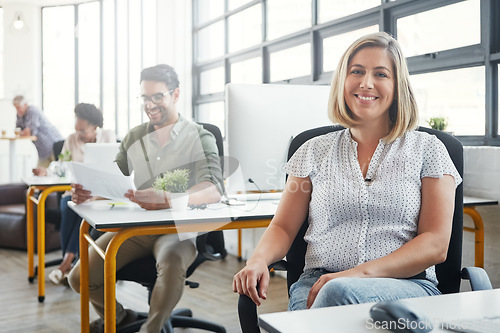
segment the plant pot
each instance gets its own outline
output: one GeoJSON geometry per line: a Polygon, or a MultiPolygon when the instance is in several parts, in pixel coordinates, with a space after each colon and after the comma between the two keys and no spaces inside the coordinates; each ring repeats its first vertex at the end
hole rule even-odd
{"type": "Polygon", "coordinates": [[[172,211],[178,212],[185,211],[187,210],[188,204],[189,194],[185,192],[181,193],[170,193],[170,204],[172,211]]]}

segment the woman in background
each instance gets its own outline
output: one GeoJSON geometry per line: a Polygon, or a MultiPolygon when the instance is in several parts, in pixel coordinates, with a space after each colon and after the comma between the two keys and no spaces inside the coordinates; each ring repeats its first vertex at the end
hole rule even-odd
{"type": "MultiPolygon", "coordinates": [[[[102,129],[103,123],[103,116],[101,111],[92,104],[82,103],[76,105],[75,110],[75,133],[71,134],[65,141],[61,153],[65,158],[77,162],[83,162],[84,154],[84,144],[89,143],[116,143],[116,137],[113,131],[102,129]]],[[[70,193],[65,193],[61,199],[60,203],[61,215],[61,224],[60,228],[61,244],[63,255],[63,259],[60,265],[49,274],[49,278],[53,283],[58,284],[66,280],[67,273],[71,270],[73,261],[79,252],[79,227],[82,219],[68,207],[67,202],[72,199],[70,193]]],[[[45,169],[38,172],[39,175],[47,174],[45,169]]]]}

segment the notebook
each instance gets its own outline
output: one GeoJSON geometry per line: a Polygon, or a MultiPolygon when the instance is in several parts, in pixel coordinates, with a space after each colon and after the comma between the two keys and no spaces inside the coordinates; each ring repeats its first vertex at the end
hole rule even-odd
{"type": "Polygon", "coordinates": [[[108,164],[114,162],[117,154],[119,150],[120,143],[86,143],[84,146],[84,163],[101,164],[108,164]]]}

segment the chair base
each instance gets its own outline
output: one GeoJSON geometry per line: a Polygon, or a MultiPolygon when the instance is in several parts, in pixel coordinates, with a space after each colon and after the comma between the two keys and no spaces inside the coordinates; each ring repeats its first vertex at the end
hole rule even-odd
{"type": "MultiPolygon", "coordinates": [[[[165,324],[162,330],[162,333],[174,333],[174,327],[185,328],[195,328],[218,333],[226,333],[225,329],[222,325],[209,321],[192,317],[192,310],[185,308],[178,309],[174,309],[169,319],[165,324]]],[[[132,333],[137,332],[147,319],[147,313],[141,312],[137,321],[134,322],[117,330],[117,333],[132,333]]]]}

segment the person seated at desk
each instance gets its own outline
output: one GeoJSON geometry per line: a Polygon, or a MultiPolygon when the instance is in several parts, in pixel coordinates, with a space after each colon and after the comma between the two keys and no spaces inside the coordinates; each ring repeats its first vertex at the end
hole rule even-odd
{"type": "MultiPolygon", "coordinates": [[[[84,145],[87,143],[111,143],[116,142],[116,138],[115,133],[111,130],[103,130],[103,117],[102,113],[95,105],[86,103],[81,103],[76,105],[74,110],[75,116],[75,133],[69,135],[65,141],[60,154],[67,160],[78,162],[83,162],[84,158],[84,145]]],[[[63,259],[60,265],[49,274],[49,280],[55,284],[59,284],[66,281],[67,275],[71,269],[74,258],[79,254],[79,227],[82,219],[72,210],[67,207],[67,202],[71,200],[71,193],[64,193],[60,201],[61,217],[60,236],[63,259]]],[[[47,176],[47,168],[40,167],[33,170],[34,174],[40,176],[47,176]]]]}
{"type": "MultiPolygon", "coordinates": [[[[189,170],[189,203],[196,205],[219,202],[222,192],[222,173],[215,138],[200,125],[185,119],[177,113],[176,106],[180,94],[178,77],[173,68],[167,65],[159,65],[142,70],[140,79],[142,92],[141,99],[149,121],[130,130],[122,142],[116,160],[120,170],[127,176],[134,170],[134,182],[138,191],[130,191],[124,195],[144,209],[153,210],[169,208],[169,193],[152,189],[152,185],[156,178],[166,171],[180,168],[189,170]]],[[[117,270],[134,260],[151,254],[155,255],[158,275],[151,297],[149,314],[146,322],[141,328],[140,332],[159,332],[182,295],[187,267],[194,261],[196,254],[194,239],[183,234],[181,239],[178,234],[136,236],[127,240],[121,245],[116,258],[116,266],[117,270]]],[[[89,275],[90,302],[101,318],[89,324],[91,332],[103,331],[104,304],[104,267],[102,259],[93,248],[89,248],[89,275]]],[[[116,322],[118,328],[136,320],[137,314],[117,303],[116,312],[116,322]]],[[[77,204],[90,200],[92,194],[79,184],[73,184],[72,200],[77,204]]],[[[69,274],[69,284],[78,293],[80,288],[80,265],[78,261],[69,274]]],[[[97,239],[97,244],[104,249],[116,233],[108,232],[97,239]]]]}
{"type": "Polygon", "coordinates": [[[54,143],[63,139],[63,138],[55,126],[51,124],[43,113],[36,107],[28,104],[24,96],[19,95],[13,98],[13,104],[16,109],[17,114],[16,123],[16,127],[21,128],[20,136],[35,136],[37,139],[33,142],[37,150],[39,157],[37,167],[48,167],[50,163],[55,160],[53,153],[53,147],[54,143]]]}
{"type": "Polygon", "coordinates": [[[305,236],[307,246],[304,271],[297,282],[290,287],[289,310],[294,310],[433,295],[439,294],[434,265],[445,260],[451,232],[455,190],[461,179],[444,145],[435,136],[414,130],[418,120],[417,104],[409,81],[407,65],[397,41],[388,34],[382,32],[364,36],[353,43],[342,57],[332,80],[328,111],[331,120],[342,125],[345,129],[313,138],[302,145],[285,166],[289,176],[284,193],[273,219],[244,268],[233,277],[233,289],[236,293],[248,295],[258,306],[266,298],[269,282],[268,265],[283,258],[307,216],[309,224],[305,236]]]}

